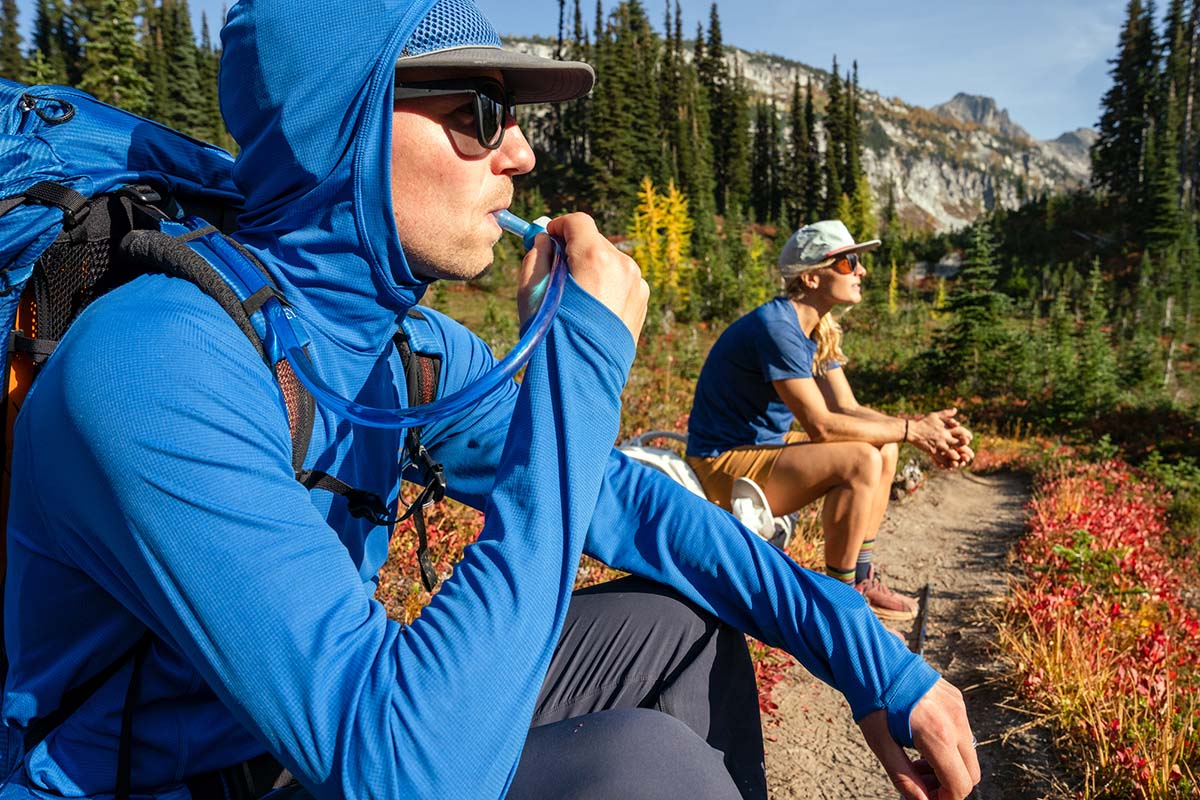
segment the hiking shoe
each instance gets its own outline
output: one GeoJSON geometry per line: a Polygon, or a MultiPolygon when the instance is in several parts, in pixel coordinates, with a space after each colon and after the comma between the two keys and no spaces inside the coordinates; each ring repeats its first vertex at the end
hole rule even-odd
{"type": "Polygon", "coordinates": [[[915,598],[891,590],[875,574],[873,565],[868,578],[855,584],[855,588],[866,600],[870,608],[881,621],[907,621],[916,618],[918,611],[918,604],[915,598]]]}

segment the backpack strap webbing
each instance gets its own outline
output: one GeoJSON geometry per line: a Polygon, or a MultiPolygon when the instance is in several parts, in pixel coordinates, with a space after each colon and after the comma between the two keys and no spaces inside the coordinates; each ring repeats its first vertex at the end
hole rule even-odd
{"type": "MultiPolygon", "coordinates": [[[[405,446],[409,459],[420,471],[423,490],[398,519],[402,521],[411,517],[418,536],[417,557],[423,583],[429,592],[437,585],[437,575],[428,552],[428,538],[423,508],[444,498],[447,486],[443,466],[433,459],[421,442],[423,425],[407,428],[405,446]]],[[[442,363],[441,354],[414,352],[407,334],[401,326],[393,340],[401,360],[405,376],[410,407],[430,403],[436,398],[442,363]]],[[[408,316],[421,320],[425,318],[418,309],[411,309],[408,316]]]]}
{"type": "MultiPolygon", "coordinates": [[[[147,632],[117,658],[85,681],[64,693],[57,708],[44,717],[32,720],[24,733],[24,750],[28,753],[56,728],[64,722],[89,698],[127,663],[132,659],[136,661],[138,654],[148,648],[151,635],[147,632]]],[[[135,681],[136,675],[131,675],[131,688],[135,681]]]]}

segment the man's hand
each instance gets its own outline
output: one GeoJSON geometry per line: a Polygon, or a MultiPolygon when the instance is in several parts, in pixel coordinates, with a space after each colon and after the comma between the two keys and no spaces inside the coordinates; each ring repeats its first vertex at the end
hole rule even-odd
{"type": "Polygon", "coordinates": [[[974,453],[969,445],[973,437],[972,433],[955,419],[958,410],[951,408],[929,413],[910,426],[909,439],[914,445],[928,453],[939,467],[948,468],[964,466],[974,458],[974,453]]]}
{"type": "MultiPolygon", "coordinates": [[[[571,275],[582,288],[616,314],[627,327],[636,343],[645,320],[649,289],[633,259],[618,250],[600,233],[591,217],[582,213],[573,213],[550,221],[546,227],[549,233],[559,237],[565,242],[571,275]]],[[[533,248],[525,255],[519,277],[518,300],[519,313],[522,323],[535,312],[542,293],[537,287],[548,274],[553,261],[553,247],[547,236],[537,236],[533,248]]]]}
{"type": "Polygon", "coordinates": [[[859,723],[865,739],[882,764],[893,783],[907,800],[963,800],[980,780],[981,774],[961,692],[947,681],[940,679],[915,707],[910,718],[915,746],[924,758],[911,762],[902,747],[891,737],[887,724],[886,711],[880,710],[869,714],[859,723]]]}

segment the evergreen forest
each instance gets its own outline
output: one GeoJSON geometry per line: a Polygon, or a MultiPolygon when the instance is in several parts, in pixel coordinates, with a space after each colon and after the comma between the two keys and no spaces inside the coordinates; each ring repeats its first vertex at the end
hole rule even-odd
{"type": "MultiPolygon", "coordinates": [[[[918,400],[959,401],[978,425],[1110,435],[1136,459],[1152,448],[1171,457],[1195,458],[1200,326],[1200,0],[1172,0],[1161,10],[1150,0],[1130,0],[1110,62],[1111,86],[1103,98],[1090,187],[1069,193],[1036,195],[1018,208],[993,207],[967,229],[937,235],[902,223],[890,190],[874,192],[862,169],[865,126],[857,60],[832,63],[819,79],[794,77],[787,103],[755,95],[728,55],[715,2],[706,20],[684,21],[678,2],[667,1],[656,21],[641,0],[584,8],[580,0],[559,0],[558,36],[547,41],[556,56],[592,63],[600,79],[589,97],[555,106],[522,106],[521,122],[538,152],[539,169],[519,182],[516,211],[526,215],[585,210],[639,262],[652,290],[650,336],[688,330],[701,350],[726,323],[779,291],[774,259],[788,234],[805,221],[838,217],[860,238],[881,237],[885,244],[869,258],[868,301],[842,318],[856,383],[865,402],[902,410],[918,400]],[[950,256],[961,266],[953,275],[913,268],[950,256]]],[[[206,17],[196,32],[187,0],[37,0],[27,40],[18,32],[16,0],[0,0],[0,76],[32,83],[64,83],[232,150],[235,146],[221,121],[216,92],[220,53],[206,17]]],[[[487,295],[478,316],[497,327],[490,335],[501,344],[509,327],[489,293],[503,292],[515,254],[501,252],[500,268],[477,286],[487,295]]]]}

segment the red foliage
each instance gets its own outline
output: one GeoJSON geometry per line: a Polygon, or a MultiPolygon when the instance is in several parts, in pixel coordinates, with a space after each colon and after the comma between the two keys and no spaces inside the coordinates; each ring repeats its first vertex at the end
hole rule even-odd
{"type": "MultiPolygon", "coordinates": [[[[1061,643],[1066,638],[1087,644],[1071,654],[1071,669],[1080,676],[1108,675],[1102,686],[1077,690],[1095,714],[1112,714],[1111,720],[1081,722],[1083,739],[1095,740],[1102,769],[1106,796],[1175,797],[1175,787],[1187,792],[1196,788],[1191,778],[1200,762],[1200,745],[1194,736],[1193,701],[1200,689],[1200,619],[1183,599],[1183,576],[1195,573],[1191,559],[1167,556],[1163,542],[1169,496],[1138,476],[1126,465],[1116,461],[1098,465],[1075,466],[1066,473],[1042,481],[1031,507],[1030,530],[1016,551],[1025,579],[1013,592],[1009,608],[1030,640],[1061,643]]],[[[1060,653],[1043,664],[1027,663],[1021,686],[1034,699],[1065,694],[1060,653]]]]}

